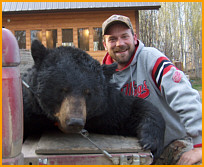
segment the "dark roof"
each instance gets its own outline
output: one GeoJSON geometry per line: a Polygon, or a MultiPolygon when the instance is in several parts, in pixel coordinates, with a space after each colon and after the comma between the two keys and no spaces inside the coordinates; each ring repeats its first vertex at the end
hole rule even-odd
{"type": "Polygon", "coordinates": [[[54,10],[80,10],[84,9],[89,10],[103,9],[112,8],[126,8],[124,9],[130,8],[146,10],[149,9],[158,9],[161,7],[159,2],[2,2],[2,11],[3,13],[12,12],[33,12],[38,11],[38,12],[54,10]]]}

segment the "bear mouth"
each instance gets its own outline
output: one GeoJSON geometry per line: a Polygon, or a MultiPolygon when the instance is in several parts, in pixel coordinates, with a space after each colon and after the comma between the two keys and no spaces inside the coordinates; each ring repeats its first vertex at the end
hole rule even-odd
{"type": "Polygon", "coordinates": [[[79,118],[72,118],[68,120],[65,122],[65,125],[63,125],[59,123],[58,126],[58,127],[62,132],[67,133],[79,133],[84,127],[85,123],[83,119],[79,118]]]}

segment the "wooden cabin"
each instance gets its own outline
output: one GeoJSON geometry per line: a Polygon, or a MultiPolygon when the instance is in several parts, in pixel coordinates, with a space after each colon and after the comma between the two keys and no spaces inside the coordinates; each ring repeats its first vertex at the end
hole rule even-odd
{"type": "Polygon", "coordinates": [[[103,47],[102,40],[101,26],[104,21],[113,14],[119,14],[127,16],[130,18],[134,29],[139,37],[139,10],[158,10],[160,7],[160,3],[156,2],[2,2],[2,26],[12,31],[13,34],[15,35],[21,50],[30,50],[31,46],[31,42],[35,39],[39,39],[46,47],[50,48],[54,48],[62,45],[65,46],[74,46],[82,49],[88,52],[92,56],[97,59],[101,62],[103,57],[106,52],[103,47]]]}

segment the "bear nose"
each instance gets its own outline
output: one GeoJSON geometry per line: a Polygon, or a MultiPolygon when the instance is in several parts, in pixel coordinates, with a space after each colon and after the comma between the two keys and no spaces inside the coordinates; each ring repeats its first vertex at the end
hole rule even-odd
{"type": "Polygon", "coordinates": [[[66,121],[67,126],[73,126],[80,127],[84,127],[84,123],[83,119],[79,118],[70,118],[70,119],[66,121]]]}

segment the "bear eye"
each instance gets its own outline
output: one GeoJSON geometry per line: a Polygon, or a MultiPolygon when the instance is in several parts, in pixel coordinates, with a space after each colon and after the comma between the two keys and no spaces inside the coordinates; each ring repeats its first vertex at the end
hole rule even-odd
{"type": "Polygon", "coordinates": [[[85,89],[83,92],[84,94],[90,96],[91,94],[91,93],[90,89],[85,89]]]}
{"type": "Polygon", "coordinates": [[[68,93],[69,92],[69,88],[63,88],[62,87],[61,92],[66,93],[68,93]]]}

